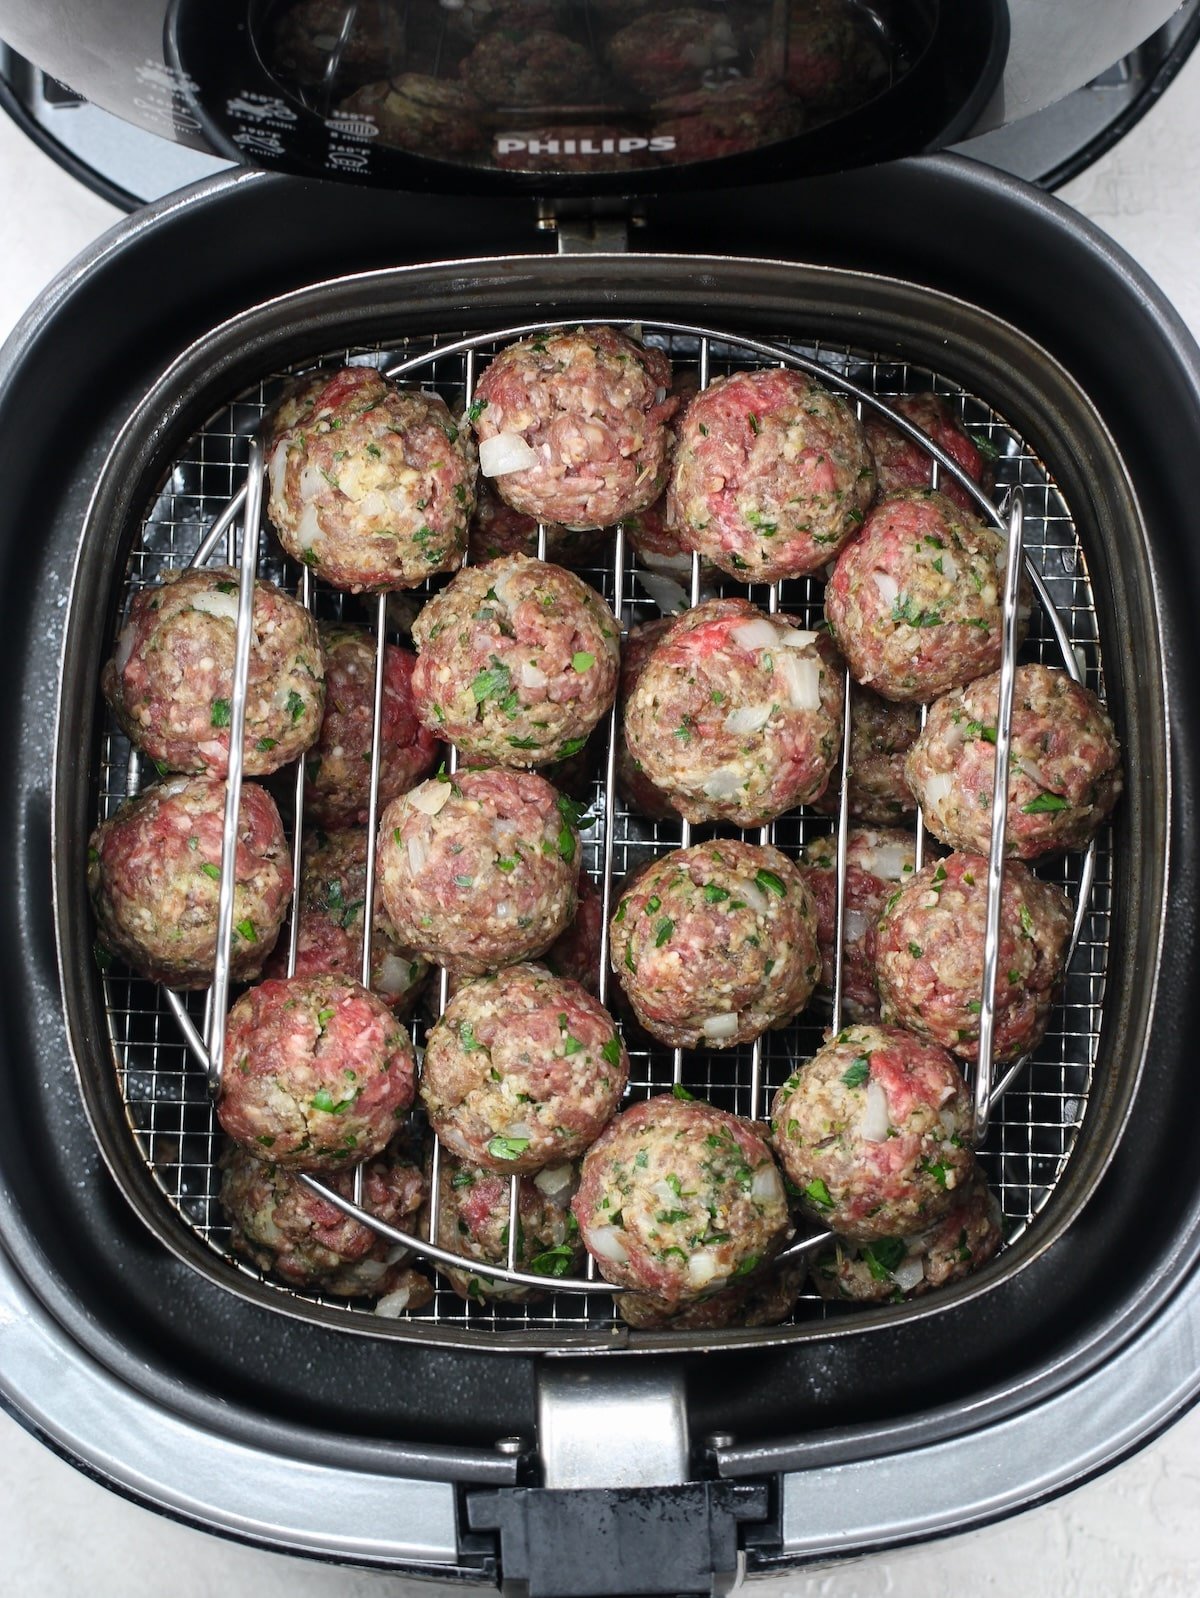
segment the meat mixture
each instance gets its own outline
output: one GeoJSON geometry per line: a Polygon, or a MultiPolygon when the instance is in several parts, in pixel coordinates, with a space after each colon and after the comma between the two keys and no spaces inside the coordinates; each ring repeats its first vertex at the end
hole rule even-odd
{"type": "Polygon", "coordinates": [[[285,78],[311,87],[324,84],[331,61],[336,60],[336,83],[347,84],[385,75],[403,54],[403,23],[390,0],[359,0],[352,13],[344,0],[301,0],[276,10],[269,49],[271,68],[285,78]]]}
{"type": "Polygon", "coordinates": [[[418,73],[402,73],[393,78],[364,85],[342,102],[341,112],[373,121],[381,144],[420,154],[447,157],[473,154],[481,145],[483,108],[464,86],[454,81],[418,73]]]}
{"type": "Polygon", "coordinates": [[[668,444],[666,425],[678,403],[668,392],[671,377],[669,360],[660,350],[641,346],[609,327],[590,327],[541,333],[505,349],[481,375],[469,413],[479,438],[481,471],[493,480],[502,499],[513,508],[542,521],[582,529],[606,527],[649,506],[665,487],[668,444]]]}
{"type": "MultiPolygon", "coordinates": [[[[898,884],[908,881],[915,871],[915,840],[911,833],[895,829],[850,828],[847,835],[847,864],[842,935],[842,999],[845,1013],[854,1020],[878,1019],[879,1001],[875,977],[875,927],[885,903],[898,884]]],[[[818,940],[822,959],[821,988],[831,997],[834,985],[837,839],[832,835],[812,839],[804,849],[801,873],[816,907],[818,940]]]]}
{"type": "MultiPolygon", "coordinates": [[[[134,745],[164,769],[225,775],[228,763],[240,574],[233,568],[216,567],[167,573],[159,586],[140,590],[134,597],[114,655],[104,667],[100,685],[121,726],[134,745]]],[[[244,739],[244,772],[251,776],[268,775],[299,756],[317,738],[324,707],[324,665],[315,624],[301,605],[267,581],[255,583],[244,739]]]]}
{"type": "Polygon", "coordinates": [[[839,1237],[815,1259],[812,1274],[814,1284],[823,1298],[863,1303],[898,1302],[963,1279],[996,1254],[1003,1239],[1001,1208],[978,1164],[960,1186],[948,1211],[928,1229],[910,1238],[885,1238],[857,1243],[839,1237]]]}
{"type": "Polygon", "coordinates": [[[656,10],[627,24],[612,36],[607,47],[608,60],[617,75],[652,100],[700,88],[706,74],[727,66],[739,56],[739,46],[728,17],[719,11],[689,8],[663,12],[656,10]]]}
{"type": "MultiPolygon", "coordinates": [[[[626,716],[622,713],[616,761],[616,781],[624,801],[634,812],[653,820],[675,819],[679,815],[670,799],[650,779],[630,752],[626,727],[626,716]]],[[[620,698],[624,709],[656,644],[663,638],[672,625],[670,618],[663,617],[653,621],[632,626],[622,641],[620,684],[620,698]]]]}
{"type": "Polygon", "coordinates": [[[974,1158],[968,1143],[971,1113],[966,1089],[956,1063],[944,1050],[896,1027],[860,1025],[844,1029],[790,1076],[773,1100],[771,1119],[774,1147],[807,1215],[843,1237],[865,1242],[919,1232],[947,1212],[959,1187],[969,1178],[974,1158]]]}
{"type": "Polygon", "coordinates": [[[797,99],[809,123],[820,123],[861,105],[888,86],[888,63],[860,8],[846,0],[790,0],[782,14],[775,8],[770,9],[771,30],[756,60],[756,72],[769,79],[779,78],[797,99]]]}
{"type": "Polygon", "coordinates": [[[483,36],[459,67],[470,93],[489,106],[527,110],[544,109],[581,104],[587,99],[596,68],[589,51],[573,40],[544,27],[502,24],[483,36]]]}
{"type": "MultiPolygon", "coordinates": [[[[463,1163],[445,1150],[440,1157],[437,1244],[484,1265],[507,1265],[509,1240],[510,1178],[463,1163]]],[[[520,1270],[552,1279],[578,1275],[584,1257],[579,1228],[569,1204],[578,1179],[575,1166],[567,1162],[518,1179],[518,1221],[514,1266],[520,1270]]],[[[461,1269],[441,1267],[457,1293],[469,1301],[501,1300],[524,1303],[541,1296],[537,1290],[461,1269]]]]}
{"type": "MultiPolygon", "coordinates": [[[[1002,594],[1006,549],[1001,534],[959,510],[947,497],[928,489],[911,489],[884,499],[869,516],[861,536],[841,553],[826,589],[825,611],[840,650],[847,659],[854,677],[888,699],[925,702],[999,667],[1002,647],[1002,594]]],[[[1023,577],[1021,604],[1026,618],[1031,595],[1028,579],[1023,577]]]]}
{"type": "MultiPolygon", "coordinates": [[[[354,828],[330,832],[312,831],[304,839],[298,907],[300,921],[297,942],[296,976],[330,973],[360,980],[366,882],[367,840],[363,830],[354,828]]],[[[401,1019],[412,1012],[429,967],[415,954],[400,947],[376,893],[377,903],[372,931],[371,988],[401,1019]]],[[[282,939],[265,969],[270,977],[286,976],[288,939],[282,939]]]]}
{"type": "Polygon", "coordinates": [[[616,1117],[583,1159],[580,1185],[572,1206],[586,1246],[606,1281],[651,1295],[667,1314],[758,1271],[777,1253],[790,1233],[783,1181],[769,1148],[751,1124],[699,1100],[664,1095],[637,1103],[616,1117]]]}
{"type": "MultiPolygon", "coordinates": [[[[126,961],[138,975],[182,990],[210,985],[215,961],[226,783],[215,777],[179,778],[159,783],[128,800],[91,834],[88,852],[88,886],[103,946],[126,961]]],[[[290,901],[293,886],[290,854],[275,803],[263,788],[249,782],[242,787],[238,821],[231,963],[231,978],[238,983],[257,977],[274,945],[290,901]]]]}
{"type": "MultiPolygon", "coordinates": [[[[987,859],[980,855],[958,853],[928,864],[888,900],[876,931],[876,971],[884,1019],[904,1026],[968,1059],[977,1052],[983,978],[987,891],[987,859]]],[[[1001,905],[999,954],[994,1001],[995,1024],[993,1057],[996,1062],[1012,1061],[1036,1047],[1045,1033],[1055,993],[1063,977],[1073,919],[1070,903],[1061,889],[1034,876],[1025,866],[1013,860],[1005,868],[1001,905]]]]}
{"type": "MultiPolygon", "coordinates": [[[[483,565],[505,555],[520,554],[536,557],[538,547],[538,522],[536,518],[515,510],[501,499],[492,481],[482,477],[479,484],[475,511],[469,529],[468,559],[472,566],[483,565]]],[[[573,566],[585,564],[599,556],[602,540],[597,529],[575,530],[547,523],[546,557],[560,565],[573,566]]]]}
{"type": "Polygon", "coordinates": [[[628,1079],[628,1058],[612,1018],[580,985],[555,976],[540,965],[520,964],[463,985],[427,1037],[420,1091],[431,1125],[445,1146],[468,1163],[507,1174],[531,1172],[575,1158],[593,1142],[615,1111],[628,1079]]]}
{"type": "Polygon", "coordinates": [[[469,430],[458,426],[440,396],[393,386],[373,367],[360,365],[315,372],[297,380],[269,417],[266,441],[270,483],[268,514],[285,550],[335,587],[353,592],[413,588],[435,573],[454,570],[462,563],[475,496],[476,458],[469,430]]]}
{"type": "Polygon", "coordinates": [[[621,1319],[636,1329],[679,1331],[709,1331],[740,1327],[750,1328],[777,1325],[791,1315],[806,1276],[806,1268],[803,1260],[792,1260],[683,1304],[670,1307],[648,1294],[627,1292],[616,1297],[616,1306],[621,1319]]]}
{"type": "Polygon", "coordinates": [[[726,1048],[754,1040],[767,1029],[785,1024],[804,1006],[812,992],[820,970],[815,909],[801,874],[789,859],[772,847],[722,839],[670,852],[643,869],[623,891],[611,924],[611,964],[642,1026],[669,1046],[726,1048]]]}
{"type": "MultiPolygon", "coordinates": [[[[884,700],[867,688],[856,686],[851,694],[851,735],[848,780],[848,808],[850,817],[877,826],[892,826],[915,813],[915,800],[905,776],[904,759],[920,730],[919,708],[912,704],[884,700]]],[[[833,780],[814,804],[824,813],[837,815],[840,801],[839,784],[833,780]]]]}
{"type": "MultiPolygon", "coordinates": [[[[946,401],[931,391],[901,397],[890,402],[892,407],[934,441],[989,495],[995,482],[990,460],[963,428],[946,401]]],[[[888,496],[908,488],[930,487],[933,459],[925,449],[905,436],[874,410],[866,417],[866,435],[876,463],[881,495],[888,496]]],[[[943,467],[939,472],[939,491],[962,511],[974,516],[979,512],[975,500],[943,467]]]]}
{"type": "MultiPolygon", "coordinates": [[[[1096,696],[1061,670],[1032,664],[1019,666],[1015,673],[1008,783],[1006,852],[1028,861],[1060,850],[1085,847],[1109,815],[1123,788],[1119,746],[1111,721],[1096,696]]],[[[995,672],[943,697],[931,707],[926,727],[906,757],[906,777],[921,803],[926,827],[949,847],[986,854],[990,847],[999,675],[995,672]]]]}
{"type": "Polygon", "coordinates": [[[435,778],[392,803],[381,820],[378,867],[384,904],[400,942],[431,960],[469,976],[540,955],[563,933],[575,914],[579,853],[575,806],[537,774],[487,770],[435,778]]]}
{"type": "Polygon", "coordinates": [[[228,1135],[258,1157],[284,1166],[315,1171],[352,1165],[383,1151],[413,1100],[415,1057],[407,1032],[382,1001],[350,978],[329,974],[268,980],[247,991],[232,1008],[226,1022],[225,1061],[217,1116],[228,1135]]]}
{"type": "Polygon", "coordinates": [[[826,565],[859,530],[875,493],[875,472],[863,429],[850,405],[800,372],[765,367],[717,379],[691,402],[681,422],[670,491],[669,513],[688,544],[725,571],[746,581],[772,581],[813,572],[826,565]]]}
{"type": "Polygon", "coordinates": [[[656,106],[655,135],[674,139],[671,162],[690,162],[719,159],[793,137],[802,130],[803,120],[799,108],[786,94],[758,79],[730,78],[661,100],[656,106]]]}
{"type": "MultiPolygon", "coordinates": [[[[336,1296],[377,1298],[409,1286],[408,1308],[418,1308],[432,1298],[431,1284],[404,1265],[404,1252],[371,1229],[353,1219],[282,1166],[262,1161],[234,1144],[222,1156],[220,1197],[232,1230],[230,1242],[234,1252],[294,1287],[313,1289],[336,1296]]],[[[424,1174],[401,1146],[394,1144],[363,1166],[362,1207],[381,1221],[410,1232],[428,1193],[424,1174]]],[[[346,1198],[353,1200],[354,1176],[349,1171],[329,1175],[326,1184],[346,1198]]]]}
{"type": "Polygon", "coordinates": [[[656,645],[626,705],[625,730],[630,753],[645,774],[690,821],[725,820],[744,827],[763,824],[796,805],[810,802],[823,792],[840,753],[843,681],[827,637],[798,628],[785,616],[768,617],[743,599],[709,600],[680,617],[656,645]]]}
{"type": "Polygon", "coordinates": [[[417,713],[426,729],[453,742],[468,756],[511,767],[537,766],[579,753],[592,729],[614,702],[619,672],[619,624],[602,598],[572,572],[515,554],[481,567],[465,569],[423,609],[412,628],[419,659],[411,682],[417,713]]]}
{"type": "Polygon", "coordinates": [[[556,975],[582,985],[593,997],[598,997],[603,906],[601,894],[586,870],[580,870],[577,888],[577,910],[574,918],[567,928],[545,953],[543,963],[556,975]]]}
{"type": "MultiPolygon", "coordinates": [[[[318,741],[306,765],[305,810],[308,819],[324,827],[363,825],[368,819],[376,657],[375,639],[362,629],[341,624],[322,624],[320,631],[326,666],[326,706],[318,741]]],[[[378,802],[381,809],[431,773],[442,749],[436,736],[420,724],[413,699],[412,682],[416,659],[410,652],[390,644],[385,647],[378,802]]]]}

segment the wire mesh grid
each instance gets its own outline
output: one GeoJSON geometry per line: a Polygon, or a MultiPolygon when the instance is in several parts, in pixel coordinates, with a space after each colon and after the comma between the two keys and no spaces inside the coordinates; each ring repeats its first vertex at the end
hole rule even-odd
{"type": "MultiPolygon", "coordinates": [[[[112,1061],[132,1134],[157,1184],[181,1221],[236,1268],[285,1294],[339,1307],[346,1316],[371,1315],[370,1308],[282,1286],[233,1256],[219,1198],[221,1135],[203,1072],[192,1061],[160,988],[111,967],[103,977],[112,1061]]],[[[1107,828],[1098,839],[1095,881],[1067,979],[1044,1040],[996,1108],[979,1159],[1001,1203],[1010,1244],[1047,1203],[1073,1146],[1087,1107],[1101,1027],[1111,914],[1113,841],[1107,828]]],[[[1025,550],[1045,581],[1087,686],[1104,698],[1102,659],[1090,579],[1072,515],[1047,468],[1006,419],[984,401],[930,368],[783,334],[772,341],[849,378],[886,400],[933,389],[994,460],[998,496],[1018,484],[1025,494],[1025,550]]],[[[217,412],[188,442],[150,505],[129,553],[117,631],[137,590],[190,563],[204,535],[244,480],[249,438],[290,374],[284,369],[264,377],[217,412]]],[[[738,1115],[765,1118],[771,1097],[797,1063],[820,1047],[829,1016],[816,1001],[791,1024],[761,1041],[761,1088],[752,1103],[751,1047],[684,1054],[683,1081],[689,1090],[738,1115]]],[[[437,1275],[432,1303],[415,1316],[486,1332],[603,1326],[614,1318],[613,1299],[604,1290],[572,1297],[552,1294],[531,1302],[461,1298],[437,1275]]],[[[388,346],[354,346],[327,352],[324,362],[365,362],[385,368],[423,355],[419,386],[441,393],[453,410],[463,402],[465,370],[462,354],[437,354],[456,334],[388,346]]],[[[640,818],[613,795],[613,882],[680,844],[680,824],[640,818]]],[[[99,820],[151,777],[105,707],[97,752],[99,820]]],[[[627,1028],[631,1099],[671,1090],[675,1070],[673,1051],[627,1028]]],[[[813,837],[834,830],[832,819],[803,807],[774,823],[774,843],[794,859],[813,837]]],[[[593,777],[583,835],[583,864],[595,878],[602,872],[606,795],[602,771],[593,777]]],[[[808,627],[822,619],[822,581],[805,577],[781,584],[778,609],[808,627]]],[[[658,618],[660,608],[638,577],[641,567],[627,549],[622,622],[626,626],[658,618]]],[[[370,621],[366,603],[316,584],[314,611],[319,618],[370,621]]],[[[1058,645],[1045,614],[1036,606],[1020,659],[1061,663],[1058,645]]],[[[647,332],[646,340],[667,350],[677,375],[699,368],[699,341],[687,335],[647,332]]],[[[731,334],[730,344],[709,342],[708,377],[758,364],[731,334]]],[[[259,572],[295,593],[300,571],[273,544],[265,544],[259,572]]],[[[1067,854],[1038,869],[1076,901],[1083,856],[1067,854]]],[[[609,598],[615,575],[608,565],[575,565],[575,570],[609,598]]],[[[805,1291],[795,1305],[797,1321],[831,1312],[817,1293],[805,1291]]],[[[766,607],[765,587],[721,581],[712,591],[741,594],[766,607]]],[[[234,561],[239,541],[232,531],[211,557],[216,564],[234,561]]],[[[189,1014],[202,1026],[205,995],[187,995],[189,1014]]],[[[418,1015],[412,1027],[419,1050],[424,1024],[418,1015]]],[[[479,348],[480,367],[501,346],[479,348]]]]}

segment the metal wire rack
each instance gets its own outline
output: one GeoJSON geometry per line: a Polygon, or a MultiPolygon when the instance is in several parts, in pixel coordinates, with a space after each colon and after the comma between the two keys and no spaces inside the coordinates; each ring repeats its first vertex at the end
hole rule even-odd
{"type": "MultiPolygon", "coordinates": [[[[997,494],[1020,487],[1024,503],[1024,546],[1042,595],[1020,658],[1062,663],[1103,698],[1102,662],[1091,583],[1071,513],[1047,468],[1003,416],[939,372],[856,349],[782,335],[767,345],[734,332],[710,336],[664,323],[646,324],[641,333],[668,353],[677,372],[693,370],[702,386],[720,373],[773,362],[774,346],[797,361],[812,363],[834,387],[844,380],[884,401],[933,388],[996,459],[997,494]]],[[[1100,1032],[1111,912],[1112,843],[1107,829],[1089,854],[1058,857],[1039,873],[1059,883],[1079,906],[1073,959],[1048,1033],[1031,1061],[1005,1078],[979,1158],[1001,1204],[1010,1243],[1050,1199],[1086,1112],[1100,1032]]],[[[229,1252],[229,1230],[218,1199],[221,1137],[205,1075],[192,1060],[171,1001],[204,1033],[205,995],[176,999],[151,983],[109,970],[103,982],[111,1050],[130,1130],[164,1197],[186,1226],[242,1272],[259,1275],[229,1252]]],[[[252,436],[289,374],[279,370],[232,399],[190,439],[147,511],[128,558],[118,630],[137,590],[194,561],[207,539],[215,563],[234,563],[242,547],[239,524],[252,436]]],[[[631,1098],[670,1090],[676,1081],[735,1114],[764,1117],[772,1095],[798,1061],[819,1048],[830,1014],[816,1006],[754,1045],[718,1052],[682,1054],[628,1035],[631,1098]]],[[[688,824],[646,820],[622,805],[603,756],[593,777],[583,839],[585,869],[600,883],[618,880],[647,860],[687,842],[688,824]]],[[[489,1333],[593,1327],[612,1321],[613,1300],[605,1284],[577,1294],[553,1293],[532,1302],[462,1300],[439,1276],[431,1305],[414,1315],[489,1333]]],[[[365,361],[443,395],[453,410],[466,403],[475,371],[518,333],[511,329],[490,338],[414,340],[392,348],[357,346],[327,352],[325,362],[365,361]]],[[[608,561],[575,568],[617,608],[626,627],[660,614],[631,553],[619,537],[608,561]]],[[[98,819],[106,818],[148,775],[108,712],[101,719],[98,819]]],[[[721,583],[717,591],[735,593],[812,625],[822,618],[822,582],[807,577],[773,586],[721,583]]],[[[770,829],[774,844],[795,858],[811,838],[838,828],[829,818],[803,807],[780,818],[770,829]]],[[[309,597],[318,618],[369,620],[373,606],[313,583],[309,597]]],[[[257,570],[293,593],[310,579],[264,540],[257,570]]],[[[359,1324],[372,1310],[272,1283],[278,1292],[334,1305],[359,1324]]],[[[829,1313],[815,1292],[796,1301],[797,1321],[829,1313]]],[[[424,1023],[417,1017],[413,1035],[420,1048],[424,1023]]]]}

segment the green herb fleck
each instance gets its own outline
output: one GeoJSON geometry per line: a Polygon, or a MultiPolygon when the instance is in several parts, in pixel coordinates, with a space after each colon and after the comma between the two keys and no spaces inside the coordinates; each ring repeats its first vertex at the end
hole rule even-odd
{"type": "Polygon", "coordinates": [[[674,1083],[672,1089],[672,1093],[675,1098],[682,1101],[693,1101],[695,1097],[682,1083],[674,1083]]]}
{"type": "Polygon", "coordinates": [[[228,699],[219,698],[212,701],[211,710],[211,724],[213,728],[226,728],[230,726],[231,720],[231,705],[228,699]]]}
{"type": "Polygon", "coordinates": [[[804,1195],[822,1208],[833,1209],[833,1201],[825,1182],[819,1178],[814,1178],[804,1189],[804,1195]]]}
{"type": "Polygon", "coordinates": [[[659,921],[656,931],[655,947],[660,948],[665,945],[672,935],[675,927],[674,921],[668,917],[659,921]]]}
{"type": "Polygon", "coordinates": [[[756,872],[755,881],[762,891],[773,893],[781,898],[786,896],[786,887],[782,879],[776,874],[764,868],[756,872]]]}
{"type": "Polygon", "coordinates": [[[850,1088],[857,1088],[866,1083],[870,1076],[870,1064],[868,1055],[864,1054],[855,1058],[841,1077],[842,1083],[850,1088]]]}
{"type": "Polygon", "coordinates": [[[1022,814],[1058,813],[1069,808],[1069,800],[1048,792],[1042,792],[1035,799],[1021,807],[1022,814]]]}
{"type": "Polygon", "coordinates": [[[220,867],[209,862],[204,862],[199,865],[199,870],[208,877],[215,881],[219,881],[221,876],[220,867]]]}
{"type": "Polygon", "coordinates": [[[530,1140],[527,1138],[510,1138],[502,1136],[495,1136],[487,1143],[487,1152],[494,1159],[505,1162],[516,1160],[527,1150],[530,1140]]]}
{"type": "Polygon", "coordinates": [[[595,655],[586,651],[576,651],[572,658],[573,669],[578,673],[583,673],[591,669],[595,662],[595,655]]]}

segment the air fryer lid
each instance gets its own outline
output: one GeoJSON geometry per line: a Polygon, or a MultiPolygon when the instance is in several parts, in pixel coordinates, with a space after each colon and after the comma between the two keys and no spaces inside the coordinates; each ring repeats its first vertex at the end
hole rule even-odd
{"type": "Polygon", "coordinates": [[[1066,0],[1050,9],[1026,0],[703,0],[383,0],[124,0],[99,12],[83,0],[0,0],[0,33],[23,54],[98,105],[167,138],[253,166],[405,189],[597,193],[735,184],[838,170],[948,145],[1031,112],[1067,93],[1126,53],[1171,13],[1171,0],[1066,0]]]}

